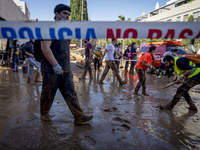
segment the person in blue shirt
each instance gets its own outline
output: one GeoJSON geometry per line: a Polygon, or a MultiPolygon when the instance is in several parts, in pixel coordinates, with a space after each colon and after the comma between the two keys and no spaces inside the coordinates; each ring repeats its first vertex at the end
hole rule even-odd
{"type": "Polygon", "coordinates": [[[13,69],[14,73],[16,71],[18,71],[19,65],[19,56],[20,50],[19,46],[19,42],[17,39],[13,41],[13,45],[11,49],[11,58],[9,58],[13,61],[14,65],[13,69]]]}

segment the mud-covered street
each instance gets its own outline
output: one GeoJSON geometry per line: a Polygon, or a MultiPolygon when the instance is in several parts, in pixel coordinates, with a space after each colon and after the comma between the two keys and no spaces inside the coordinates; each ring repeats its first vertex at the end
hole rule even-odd
{"type": "MultiPolygon", "coordinates": [[[[46,149],[50,150],[81,149],[87,150],[94,149],[124,150],[141,149],[166,149],[170,150],[177,149],[200,149],[200,116],[199,112],[196,113],[187,109],[188,105],[184,99],[179,102],[172,111],[168,110],[159,110],[156,106],[160,104],[166,104],[171,101],[176,91],[176,87],[172,86],[164,90],[160,89],[169,82],[163,77],[156,79],[154,74],[147,74],[147,93],[151,96],[135,96],[133,93],[134,88],[138,81],[137,75],[133,75],[125,74],[124,68],[120,69],[120,75],[129,81],[125,86],[120,86],[117,79],[113,78],[111,70],[102,85],[98,84],[102,71],[98,74],[94,74],[94,79],[90,81],[88,77],[85,81],[78,81],[83,69],[78,68],[72,61],[72,70],[74,77],[75,90],[77,93],[81,106],[86,114],[91,114],[95,117],[89,123],[82,125],[74,125],[73,121],[73,117],[64,99],[58,90],[52,107],[50,113],[53,117],[51,122],[43,122],[40,118],[40,104],[41,84],[35,84],[32,80],[32,84],[27,84],[27,74],[22,73],[22,71],[16,72],[12,72],[9,68],[1,67],[0,70],[0,149],[5,150],[18,149],[22,150],[29,149],[46,149]]],[[[200,111],[200,85],[191,89],[189,93],[200,111]]]]}

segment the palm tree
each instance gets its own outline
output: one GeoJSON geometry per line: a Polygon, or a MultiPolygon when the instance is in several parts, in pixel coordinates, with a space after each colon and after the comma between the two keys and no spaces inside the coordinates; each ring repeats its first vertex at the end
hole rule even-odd
{"type": "MultiPolygon", "coordinates": [[[[129,18],[126,20],[125,19],[124,13],[123,15],[118,16],[119,20],[116,21],[132,21],[131,20],[131,18],[129,18]]],[[[125,50],[125,39],[123,39],[123,50],[125,50]]]]}

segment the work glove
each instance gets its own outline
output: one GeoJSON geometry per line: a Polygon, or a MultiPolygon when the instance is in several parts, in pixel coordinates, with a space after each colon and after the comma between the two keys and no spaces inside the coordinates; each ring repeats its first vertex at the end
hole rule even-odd
{"type": "Polygon", "coordinates": [[[178,76],[177,81],[176,79],[175,83],[182,83],[187,79],[183,74],[180,76],[178,76]]]}
{"type": "Polygon", "coordinates": [[[61,66],[59,65],[55,66],[53,68],[55,74],[62,75],[63,74],[63,70],[61,66]]]}
{"type": "Polygon", "coordinates": [[[10,57],[10,60],[12,60],[12,57],[10,57]]]}

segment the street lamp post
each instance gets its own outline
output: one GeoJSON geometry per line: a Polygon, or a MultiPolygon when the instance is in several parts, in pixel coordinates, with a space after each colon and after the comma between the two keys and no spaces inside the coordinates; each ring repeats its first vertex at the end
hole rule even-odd
{"type": "MultiPolygon", "coordinates": [[[[81,17],[81,21],[83,21],[83,0],[82,1],[82,10],[81,17]]],[[[81,37],[80,44],[81,49],[82,47],[82,39],[81,37]]]]}

